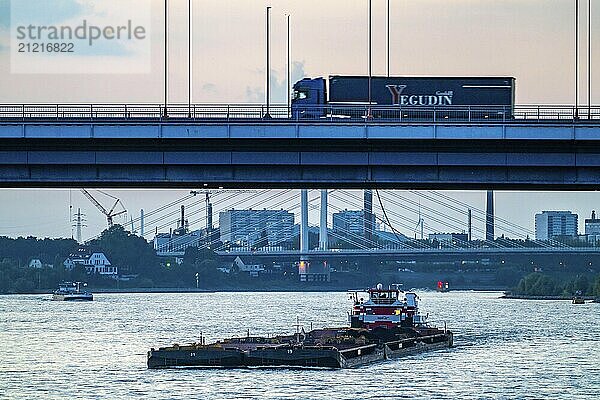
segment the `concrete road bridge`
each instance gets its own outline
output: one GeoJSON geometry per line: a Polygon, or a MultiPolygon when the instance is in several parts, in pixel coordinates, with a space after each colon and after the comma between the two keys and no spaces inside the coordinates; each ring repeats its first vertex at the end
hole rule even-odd
{"type": "Polygon", "coordinates": [[[468,107],[420,109],[418,115],[406,109],[372,109],[370,113],[381,118],[366,118],[368,110],[358,107],[354,117],[340,118],[332,108],[325,118],[302,120],[290,118],[286,107],[271,107],[270,118],[264,118],[265,106],[231,105],[162,106],[158,105],[0,105],[0,187],[194,187],[327,188],[531,189],[598,190],[600,180],[600,107],[585,109],[557,106],[518,106],[510,113],[468,107]]]}

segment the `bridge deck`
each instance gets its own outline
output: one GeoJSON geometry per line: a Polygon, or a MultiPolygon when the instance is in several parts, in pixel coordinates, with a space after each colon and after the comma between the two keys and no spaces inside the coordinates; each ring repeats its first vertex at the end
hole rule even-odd
{"type": "Polygon", "coordinates": [[[449,121],[431,121],[363,119],[296,121],[288,119],[234,118],[124,118],[118,114],[112,116],[82,115],[55,114],[52,119],[52,109],[37,110],[38,114],[17,115],[27,109],[15,109],[15,115],[2,114],[0,105],[0,187],[186,187],[202,185],[209,187],[324,187],[451,188],[574,189],[597,190],[600,182],[600,119],[573,119],[553,118],[544,112],[536,119],[449,121]]]}
{"type": "Polygon", "coordinates": [[[575,124],[562,121],[527,123],[516,121],[505,123],[467,123],[451,122],[431,124],[419,122],[387,122],[376,121],[364,123],[346,122],[262,122],[253,120],[193,122],[185,121],[133,121],[111,120],[104,121],[58,120],[34,120],[20,121],[0,120],[0,139],[19,138],[39,139],[43,138],[54,139],[188,139],[192,138],[203,139],[375,139],[408,140],[438,139],[457,140],[485,139],[500,140],[565,140],[600,141],[600,120],[596,122],[587,121],[575,124]]]}

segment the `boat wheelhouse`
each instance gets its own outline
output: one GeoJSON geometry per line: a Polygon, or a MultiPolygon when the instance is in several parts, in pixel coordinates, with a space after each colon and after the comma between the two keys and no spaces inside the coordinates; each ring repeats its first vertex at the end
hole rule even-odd
{"type": "Polygon", "coordinates": [[[350,297],[354,304],[351,312],[349,316],[350,327],[372,329],[379,327],[390,328],[399,327],[410,327],[425,324],[426,317],[420,315],[418,309],[418,303],[419,299],[416,293],[410,292],[405,292],[399,288],[402,285],[392,285],[385,289],[381,283],[374,288],[363,291],[349,291],[350,297]]]}

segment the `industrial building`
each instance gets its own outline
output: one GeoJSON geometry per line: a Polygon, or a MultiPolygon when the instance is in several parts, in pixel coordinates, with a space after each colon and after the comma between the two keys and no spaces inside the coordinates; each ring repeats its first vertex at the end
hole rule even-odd
{"type": "Polygon", "coordinates": [[[182,231],[178,229],[169,233],[157,233],[154,239],[154,249],[158,255],[166,256],[177,253],[183,253],[189,247],[199,247],[201,242],[205,235],[202,230],[188,231],[182,231]]]}
{"type": "Polygon", "coordinates": [[[587,241],[596,243],[600,241],[600,219],[596,218],[596,212],[592,210],[591,219],[585,219],[585,236],[587,241]]]}
{"type": "Polygon", "coordinates": [[[585,219],[585,234],[588,235],[600,235],[600,219],[596,218],[596,214],[593,210],[590,219],[585,219]]]}
{"type": "Polygon", "coordinates": [[[154,249],[159,256],[181,256],[188,247],[199,247],[200,243],[206,237],[206,232],[201,230],[190,231],[189,227],[189,223],[185,215],[185,207],[181,205],[181,217],[178,223],[177,229],[172,230],[168,233],[162,233],[156,232],[154,240],[154,249]]]}
{"type": "Polygon", "coordinates": [[[219,214],[220,238],[221,242],[226,243],[231,243],[243,246],[253,246],[259,244],[262,246],[273,246],[293,241],[294,214],[284,210],[265,210],[227,210],[219,214]]]}
{"type": "Polygon", "coordinates": [[[567,236],[576,237],[578,234],[578,215],[574,214],[570,211],[544,211],[540,214],[535,214],[535,234],[536,240],[549,240],[559,236],[567,236]]]}

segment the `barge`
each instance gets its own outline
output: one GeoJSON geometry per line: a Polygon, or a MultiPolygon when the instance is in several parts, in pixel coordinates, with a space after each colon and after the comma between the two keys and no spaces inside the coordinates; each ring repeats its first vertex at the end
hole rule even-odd
{"type": "Polygon", "coordinates": [[[177,344],[156,349],[152,348],[148,353],[147,365],[150,369],[195,367],[212,368],[282,367],[319,368],[350,368],[422,352],[453,347],[453,333],[446,329],[441,329],[428,325],[425,317],[418,312],[418,295],[410,292],[406,293],[396,287],[384,289],[381,285],[366,291],[355,291],[349,292],[354,304],[348,316],[350,327],[314,329],[308,332],[298,328],[295,334],[267,337],[247,336],[227,339],[208,344],[202,336],[199,342],[181,346],[177,344]]]}

